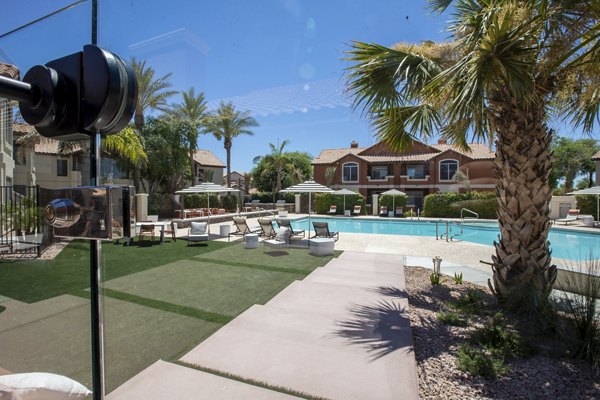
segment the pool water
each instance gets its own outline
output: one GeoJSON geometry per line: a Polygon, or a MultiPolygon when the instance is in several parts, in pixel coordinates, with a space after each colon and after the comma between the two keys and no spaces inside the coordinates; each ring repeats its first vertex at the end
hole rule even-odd
{"type": "MultiPolygon", "coordinates": [[[[311,217],[311,221],[323,221],[328,222],[330,231],[354,233],[400,235],[436,237],[436,221],[396,220],[388,219],[328,218],[311,217]]],[[[549,239],[553,257],[576,261],[600,258],[600,234],[556,229],[550,230],[549,239]]],[[[497,223],[487,222],[466,222],[459,225],[451,223],[449,237],[456,235],[454,239],[492,246],[494,241],[497,240],[500,232],[497,223]]],[[[308,230],[309,225],[308,218],[303,218],[292,222],[294,228],[308,230]]],[[[441,223],[438,226],[438,236],[445,232],[445,224],[441,223]]]]}

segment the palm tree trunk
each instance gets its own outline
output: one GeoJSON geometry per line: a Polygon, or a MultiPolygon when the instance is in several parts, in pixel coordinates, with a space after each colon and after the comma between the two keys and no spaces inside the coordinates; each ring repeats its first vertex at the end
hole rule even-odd
{"type": "Polygon", "coordinates": [[[488,282],[500,303],[513,309],[537,309],[545,304],[556,278],[556,266],[551,265],[551,256],[547,239],[550,230],[549,205],[551,198],[549,179],[552,164],[550,149],[552,134],[545,124],[545,109],[543,101],[525,106],[509,96],[506,90],[491,99],[490,105],[493,125],[497,133],[495,168],[497,179],[497,194],[499,205],[498,216],[501,235],[498,242],[494,242],[496,255],[492,256],[493,286],[488,282]]]}
{"type": "Polygon", "coordinates": [[[194,161],[194,150],[190,149],[190,160],[191,172],[191,176],[192,186],[195,185],[196,185],[196,173],[194,161]]]}
{"type": "Polygon", "coordinates": [[[224,146],[226,150],[226,156],[227,176],[228,176],[227,181],[227,187],[231,187],[230,176],[231,178],[231,171],[230,167],[231,157],[231,150],[232,144],[231,139],[225,138],[224,141],[224,146]]]}
{"type": "MultiPolygon", "coordinates": [[[[144,118],[143,111],[137,105],[134,117],[134,124],[137,130],[137,134],[141,136],[141,133],[144,126],[144,118]]],[[[133,177],[134,185],[136,193],[140,193],[141,181],[141,166],[141,164],[134,165],[133,177]]]]}

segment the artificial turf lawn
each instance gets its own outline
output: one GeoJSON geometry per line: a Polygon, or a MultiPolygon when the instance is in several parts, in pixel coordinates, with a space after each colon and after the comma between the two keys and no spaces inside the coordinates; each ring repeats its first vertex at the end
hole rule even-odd
{"type": "MultiPolygon", "coordinates": [[[[263,304],[294,280],[301,279],[314,269],[327,263],[332,257],[313,257],[304,249],[291,249],[286,254],[275,256],[260,249],[247,250],[241,243],[210,242],[206,245],[188,246],[185,240],[149,247],[125,246],[106,243],[102,245],[104,286],[107,389],[112,390],[160,358],[169,361],[177,360],[234,317],[254,304],[263,304]]],[[[90,387],[89,276],[89,243],[75,240],[53,260],[17,261],[0,261],[0,294],[29,304],[14,304],[0,315],[0,366],[15,372],[45,371],[67,375],[90,387]]]]}
{"type": "MultiPolygon", "coordinates": [[[[54,260],[0,260],[0,294],[24,302],[31,303],[68,293],[72,293],[89,287],[90,251],[88,241],[72,241],[54,260]]],[[[176,242],[168,242],[162,245],[146,246],[142,247],[117,245],[107,242],[102,244],[102,253],[103,279],[108,280],[153,268],[176,260],[190,258],[196,255],[228,247],[228,243],[211,241],[208,245],[188,246],[186,240],[180,240],[176,242]]]]}

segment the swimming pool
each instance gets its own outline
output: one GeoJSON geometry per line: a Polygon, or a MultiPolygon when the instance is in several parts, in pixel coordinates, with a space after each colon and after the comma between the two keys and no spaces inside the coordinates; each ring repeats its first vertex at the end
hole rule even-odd
{"type": "MultiPolygon", "coordinates": [[[[402,220],[386,219],[328,218],[312,217],[310,221],[325,221],[329,223],[329,230],[334,231],[354,233],[402,235],[436,237],[436,226],[435,221],[402,220]]],[[[592,258],[600,258],[600,234],[557,229],[552,228],[549,237],[553,257],[576,261],[592,258]]],[[[450,224],[450,236],[461,234],[455,239],[491,246],[499,235],[499,229],[497,223],[485,222],[469,222],[460,225],[450,224]]],[[[292,221],[293,228],[308,230],[308,218],[292,221]]],[[[439,224],[439,234],[445,232],[445,224],[439,224]]]]}

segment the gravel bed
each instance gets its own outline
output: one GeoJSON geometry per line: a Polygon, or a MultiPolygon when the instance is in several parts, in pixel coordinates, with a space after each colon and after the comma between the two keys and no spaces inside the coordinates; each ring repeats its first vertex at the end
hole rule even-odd
{"type": "MultiPolygon", "coordinates": [[[[548,355],[538,355],[528,358],[508,361],[511,372],[494,380],[471,376],[460,371],[457,367],[457,351],[460,345],[466,342],[470,334],[485,321],[482,317],[472,317],[468,326],[464,327],[449,326],[439,321],[437,315],[445,302],[457,298],[470,288],[482,290],[486,302],[493,308],[496,301],[487,288],[465,282],[458,286],[451,277],[444,277],[441,285],[432,286],[430,282],[431,270],[418,267],[406,267],[406,287],[409,298],[409,315],[414,338],[415,353],[419,379],[419,395],[421,399],[585,399],[600,399],[600,377],[594,374],[589,365],[578,360],[548,355]]],[[[547,338],[539,338],[539,342],[549,348],[554,348],[557,342],[548,342],[547,338]]]]}

